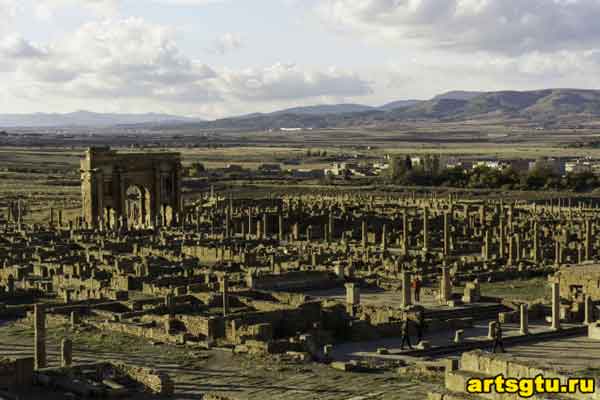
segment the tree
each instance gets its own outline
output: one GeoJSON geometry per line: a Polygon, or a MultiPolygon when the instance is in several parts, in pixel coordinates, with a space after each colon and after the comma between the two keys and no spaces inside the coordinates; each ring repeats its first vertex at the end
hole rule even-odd
{"type": "Polygon", "coordinates": [[[205,167],[202,163],[198,162],[196,162],[191,165],[188,171],[189,176],[192,177],[198,176],[204,172],[206,171],[205,167]]]}
{"type": "Polygon", "coordinates": [[[402,156],[393,156],[390,161],[390,167],[389,169],[390,177],[393,181],[397,181],[403,178],[407,173],[412,170],[412,163],[409,156],[404,157],[402,156]]]}

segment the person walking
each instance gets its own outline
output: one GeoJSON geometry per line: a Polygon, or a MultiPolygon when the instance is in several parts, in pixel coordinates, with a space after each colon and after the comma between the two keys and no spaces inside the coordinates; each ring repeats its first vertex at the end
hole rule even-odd
{"type": "Polygon", "coordinates": [[[408,319],[405,318],[402,322],[401,329],[401,350],[405,350],[403,349],[406,343],[411,351],[413,349],[410,340],[409,328],[408,319]]]}
{"type": "Polygon", "coordinates": [[[494,339],[492,353],[496,353],[498,348],[500,348],[501,352],[505,354],[505,351],[503,343],[503,335],[502,326],[500,322],[498,320],[494,333],[494,339]]]}
{"type": "Polygon", "coordinates": [[[424,312],[425,311],[421,311],[418,315],[417,326],[416,324],[417,332],[417,343],[420,343],[423,339],[425,333],[426,327],[424,312]]]}
{"type": "Polygon", "coordinates": [[[418,276],[417,276],[413,282],[413,288],[414,292],[415,302],[420,302],[420,298],[421,282],[418,276]]]}

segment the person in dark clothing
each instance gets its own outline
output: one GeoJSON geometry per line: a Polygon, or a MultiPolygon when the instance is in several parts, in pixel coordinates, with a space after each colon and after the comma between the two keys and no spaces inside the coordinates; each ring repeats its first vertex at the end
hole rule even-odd
{"type": "Polygon", "coordinates": [[[425,312],[420,312],[418,315],[418,319],[416,327],[417,329],[417,343],[420,343],[423,339],[426,328],[424,313],[425,312]]]}
{"type": "Polygon", "coordinates": [[[412,288],[414,291],[414,296],[415,302],[420,302],[421,280],[420,282],[419,276],[415,278],[412,283],[412,288]]]}
{"type": "Polygon", "coordinates": [[[404,319],[401,326],[401,349],[404,350],[405,343],[406,344],[407,344],[409,348],[409,349],[413,349],[410,341],[409,328],[408,320],[404,319]]]}
{"type": "Polygon", "coordinates": [[[497,322],[496,327],[494,333],[494,340],[492,352],[496,353],[498,348],[498,346],[503,354],[505,351],[503,343],[503,336],[502,327],[500,322],[497,322]]]}

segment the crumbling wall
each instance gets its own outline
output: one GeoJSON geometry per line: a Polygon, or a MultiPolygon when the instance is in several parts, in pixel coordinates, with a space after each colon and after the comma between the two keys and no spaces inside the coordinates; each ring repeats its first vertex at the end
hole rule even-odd
{"type": "Polygon", "coordinates": [[[152,393],[163,396],[171,396],[174,392],[174,384],[170,377],[165,373],[152,369],[129,365],[121,363],[114,363],[114,366],[121,372],[127,375],[132,379],[142,384],[152,393]]]}

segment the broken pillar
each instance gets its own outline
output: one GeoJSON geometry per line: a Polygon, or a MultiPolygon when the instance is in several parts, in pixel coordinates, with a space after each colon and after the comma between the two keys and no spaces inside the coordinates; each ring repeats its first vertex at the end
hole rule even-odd
{"type": "Polygon", "coordinates": [[[444,213],[443,220],[443,254],[446,256],[450,254],[450,230],[449,213],[444,213]]]}
{"type": "Polygon", "coordinates": [[[362,222],[362,247],[364,248],[367,246],[368,242],[368,231],[367,222],[368,221],[364,220],[362,222]]]}
{"type": "Polygon", "coordinates": [[[35,369],[47,368],[46,349],[46,318],[44,304],[34,304],[34,345],[35,369]]]}
{"type": "Polygon", "coordinates": [[[592,224],[590,220],[586,218],[585,223],[585,231],[584,252],[585,252],[584,256],[586,261],[588,261],[592,259],[592,224]]]}
{"type": "Polygon", "coordinates": [[[402,307],[406,307],[412,304],[411,297],[411,290],[410,273],[406,271],[402,271],[402,307]]]}
{"type": "Polygon", "coordinates": [[[64,338],[61,342],[61,367],[68,367],[72,365],[72,342],[69,338],[64,338]]]}
{"type": "Polygon", "coordinates": [[[494,339],[495,337],[496,329],[498,322],[496,321],[490,321],[488,324],[488,339],[494,339]]]}
{"type": "Polygon", "coordinates": [[[520,334],[525,335],[529,334],[528,317],[528,304],[521,304],[520,307],[520,334]]]}
{"type": "Polygon", "coordinates": [[[405,211],[402,216],[403,225],[402,226],[402,250],[404,255],[408,254],[409,243],[408,238],[409,234],[408,223],[407,213],[405,211]]]}
{"type": "Polygon", "coordinates": [[[346,292],[346,301],[347,305],[356,306],[360,304],[360,290],[358,286],[354,283],[347,283],[345,284],[346,292]]]}
{"type": "Polygon", "coordinates": [[[228,293],[229,287],[228,282],[228,278],[225,274],[220,281],[222,295],[223,297],[223,316],[227,316],[229,312],[229,298],[228,293]]]}
{"type": "Polygon", "coordinates": [[[533,261],[534,263],[538,263],[540,258],[539,243],[539,227],[537,222],[538,221],[534,222],[534,226],[532,236],[533,234],[533,246],[532,253],[533,261]]]}
{"type": "Polygon", "coordinates": [[[427,253],[429,246],[429,241],[428,216],[428,208],[425,207],[423,210],[423,246],[422,250],[427,253]]]}
{"type": "Polygon", "coordinates": [[[584,324],[589,325],[595,322],[594,309],[594,303],[591,296],[586,294],[585,299],[585,307],[584,324]]]}
{"type": "Polygon", "coordinates": [[[450,300],[452,299],[452,288],[450,280],[449,270],[447,266],[442,266],[442,274],[440,284],[440,299],[439,299],[442,304],[446,304],[450,300]]]}
{"type": "Polygon", "coordinates": [[[284,221],[283,214],[281,213],[279,213],[278,218],[278,239],[279,241],[283,241],[284,239],[284,221]]]}
{"type": "Polygon", "coordinates": [[[463,343],[464,339],[464,330],[462,329],[455,331],[454,343],[457,344],[463,343]]]}
{"type": "Polygon", "coordinates": [[[551,283],[552,287],[552,329],[557,330],[561,329],[560,322],[560,284],[558,280],[555,280],[551,283]]]}

